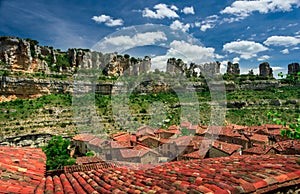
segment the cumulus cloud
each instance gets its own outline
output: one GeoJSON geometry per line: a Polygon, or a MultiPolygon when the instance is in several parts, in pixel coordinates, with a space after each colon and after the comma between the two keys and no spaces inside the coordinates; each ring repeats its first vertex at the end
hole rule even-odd
{"type": "Polygon", "coordinates": [[[265,61],[271,58],[269,57],[271,56],[265,55],[261,56],[256,60],[261,61],[265,61]]]}
{"type": "Polygon", "coordinates": [[[240,58],[247,59],[249,59],[257,56],[257,53],[268,50],[268,48],[259,43],[257,43],[253,41],[247,41],[241,40],[243,41],[236,41],[228,43],[224,45],[223,46],[223,51],[225,51],[231,53],[235,53],[240,54],[240,58]]]}
{"type": "Polygon", "coordinates": [[[93,16],[91,19],[95,21],[97,23],[103,23],[107,26],[111,27],[118,26],[122,26],[124,22],[122,19],[114,19],[110,16],[102,14],[103,15],[97,16],[93,16]]]}
{"type": "Polygon", "coordinates": [[[234,59],[233,57],[233,63],[239,63],[240,59],[239,57],[235,57],[234,59]]]}
{"type": "Polygon", "coordinates": [[[142,12],[142,16],[145,17],[157,19],[163,19],[167,17],[168,18],[179,18],[178,14],[176,12],[178,9],[175,5],[169,6],[165,4],[158,4],[154,6],[155,11],[152,10],[148,8],[145,8],[142,12]]]}
{"type": "Polygon", "coordinates": [[[189,25],[191,24],[184,24],[178,20],[175,20],[170,26],[171,29],[176,30],[182,30],[183,32],[187,32],[191,26],[189,25]]]}
{"type": "Polygon", "coordinates": [[[201,63],[210,62],[214,61],[215,56],[216,56],[214,52],[215,50],[214,48],[210,47],[205,47],[188,43],[184,41],[181,41],[175,40],[170,43],[170,48],[168,51],[168,55],[172,55],[174,56],[178,55],[178,51],[179,52],[189,60],[191,61],[189,62],[201,63]]]}
{"type": "Polygon", "coordinates": [[[258,12],[262,14],[265,14],[271,12],[285,12],[290,11],[295,7],[299,7],[300,5],[300,1],[298,0],[259,0],[247,1],[237,0],[239,1],[235,1],[229,6],[220,12],[222,14],[231,14],[236,16],[240,19],[244,19],[250,15],[254,12],[258,12]]]}
{"type": "Polygon", "coordinates": [[[214,59],[218,55],[214,53],[215,49],[210,47],[205,47],[198,45],[193,44],[183,41],[181,41],[175,40],[170,43],[169,47],[170,47],[166,54],[161,56],[156,56],[151,59],[152,65],[152,69],[158,68],[159,70],[163,70],[163,72],[166,68],[166,63],[168,59],[173,57],[182,59],[182,60],[188,64],[192,62],[199,64],[215,61],[214,59]]]}
{"type": "Polygon", "coordinates": [[[295,37],[289,36],[272,36],[270,37],[265,41],[264,42],[265,45],[270,46],[270,45],[277,46],[286,46],[284,47],[294,46],[300,43],[300,39],[295,37]]]}
{"type": "Polygon", "coordinates": [[[285,49],[279,52],[283,53],[281,54],[289,54],[289,49],[285,49]]]}
{"type": "Polygon", "coordinates": [[[190,7],[184,7],[182,10],[183,13],[186,14],[195,14],[194,9],[194,7],[192,6],[190,7]]]}
{"type": "Polygon", "coordinates": [[[96,48],[103,52],[117,52],[122,51],[139,46],[152,45],[153,45],[158,42],[167,40],[166,34],[165,33],[160,31],[155,31],[157,32],[152,32],[138,33],[133,36],[126,35],[111,37],[106,37],[101,43],[101,44],[96,46],[96,48]]]}

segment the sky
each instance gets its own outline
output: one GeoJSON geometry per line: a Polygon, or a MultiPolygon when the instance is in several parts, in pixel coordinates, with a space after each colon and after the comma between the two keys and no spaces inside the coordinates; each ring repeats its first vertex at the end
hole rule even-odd
{"type": "Polygon", "coordinates": [[[221,71],[224,72],[228,61],[240,63],[241,73],[247,73],[251,68],[257,74],[259,64],[266,61],[270,63],[275,75],[280,72],[286,73],[288,64],[295,62],[300,63],[300,0],[224,0],[193,0],[181,1],[153,0],[149,1],[141,0],[116,0],[112,1],[96,0],[46,0],[0,0],[0,36],[14,36],[38,40],[40,45],[52,46],[64,50],[71,48],[87,48],[105,53],[110,52],[127,53],[136,57],[151,56],[153,67],[161,69],[168,57],[183,58],[187,63],[194,62],[199,64],[214,61],[221,61],[221,71]]]}

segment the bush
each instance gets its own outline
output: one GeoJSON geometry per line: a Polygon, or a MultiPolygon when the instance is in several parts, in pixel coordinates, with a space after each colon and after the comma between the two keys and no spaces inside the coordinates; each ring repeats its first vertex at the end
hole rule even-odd
{"type": "Polygon", "coordinates": [[[68,148],[71,143],[69,140],[62,138],[62,136],[53,136],[51,140],[49,141],[47,145],[43,147],[43,152],[46,154],[47,158],[46,166],[47,170],[50,170],[61,169],[65,166],[67,165],[71,165],[75,163],[75,159],[71,158],[69,154],[68,148]]]}

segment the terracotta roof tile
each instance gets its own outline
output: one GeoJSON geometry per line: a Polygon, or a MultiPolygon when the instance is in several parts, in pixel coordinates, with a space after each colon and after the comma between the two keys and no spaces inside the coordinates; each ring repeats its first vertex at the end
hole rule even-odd
{"type": "Polygon", "coordinates": [[[0,184],[2,187],[1,192],[7,192],[18,193],[22,191],[29,191],[32,193],[36,186],[38,185],[45,175],[45,169],[46,157],[44,153],[43,153],[41,149],[33,148],[8,147],[7,147],[0,146],[0,184]]]}
{"type": "Polygon", "coordinates": [[[78,134],[79,135],[75,135],[73,138],[73,140],[82,141],[87,141],[88,142],[95,138],[96,138],[96,136],[91,134],[78,134]]]}
{"type": "Polygon", "coordinates": [[[267,135],[255,134],[253,134],[253,135],[249,137],[251,141],[252,140],[258,142],[264,143],[268,143],[269,140],[267,135]]]}
{"type": "Polygon", "coordinates": [[[235,152],[241,149],[242,147],[242,146],[235,144],[228,143],[219,141],[214,141],[212,146],[215,148],[220,150],[230,155],[234,152],[235,152]]]}
{"type": "Polygon", "coordinates": [[[103,160],[104,159],[98,156],[85,156],[83,157],[77,157],[76,160],[76,164],[80,165],[84,164],[95,163],[102,162],[103,160]]]}
{"type": "Polygon", "coordinates": [[[127,148],[131,147],[130,142],[125,142],[119,141],[121,142],[115,141],[111,141],[110,144],[111,144],[111,148],[118,149],[123,148],[127,148]]]}

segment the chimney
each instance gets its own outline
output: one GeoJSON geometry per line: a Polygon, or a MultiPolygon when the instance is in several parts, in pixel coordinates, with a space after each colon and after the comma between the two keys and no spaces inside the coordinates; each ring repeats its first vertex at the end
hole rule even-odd
{"type": "Polygon", "coordinates": [[[218,148],[222,150],[222,144],[220,143],[218,147],[218,148]]]}

